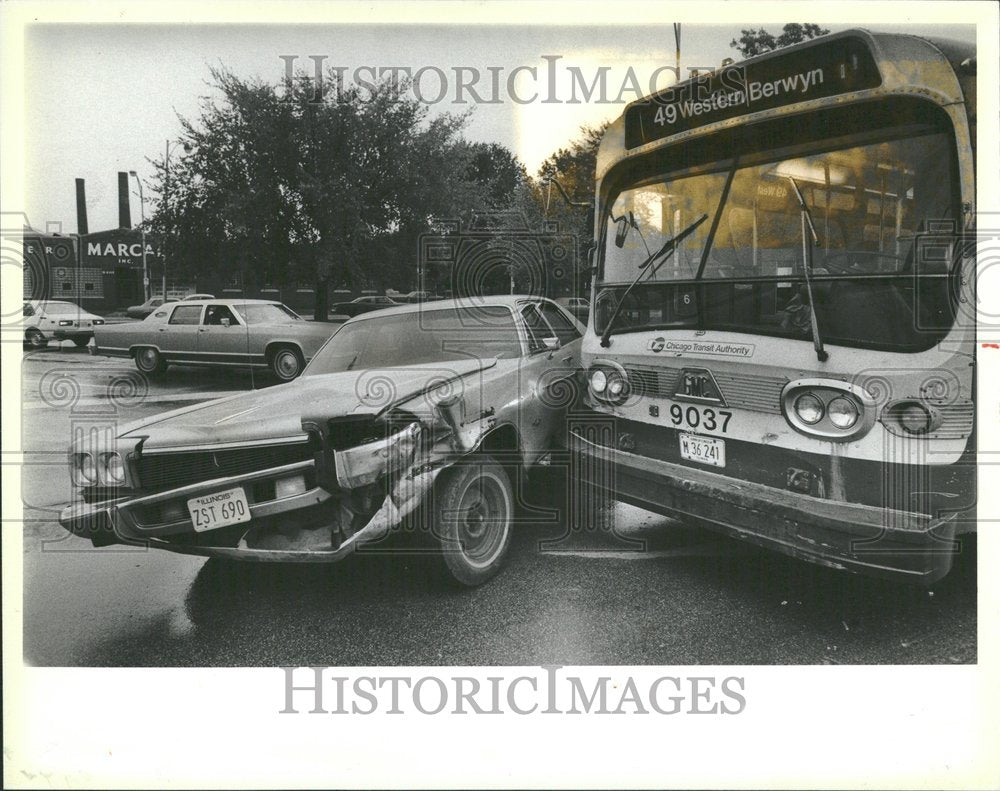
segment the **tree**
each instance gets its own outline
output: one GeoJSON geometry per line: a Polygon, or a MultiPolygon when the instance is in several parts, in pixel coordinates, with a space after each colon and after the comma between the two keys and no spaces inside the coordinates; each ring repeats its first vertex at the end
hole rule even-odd
{"type": "Polygon", "coordinates": [[[821,29],[818,25],[810,23],[789,23],[783,26],[783,32],[776,37],[762,28],[757,30],[749,29],[741,29],[741,36],[738,40],[734,39],[730,42],[730,46],[739,51],[744,58],[752,57],[760,54],[822,36],[829,33],[829,29],[821,29]]]}
{"type": "Polygon", "coordinates": [[[389,79],[367,87],[344,86],[319,96],[312,81],[302,73],[278,86],[241,78],[223,69],[211,71],[220,98],[204,100],[197,119],[181,119],[184,140],[192,150],[171,165],[168,184],[164,161],[154,161],[157,171],[152,189],[161,197],[150,227],[170,237],[171,271],[177,276],[209,270],[215,275],[247,277],[251,286],[315,282],[317,319],[326,318],[329,285],[399,285],[413,281],[419,240],[435,216],[453,216],[480,206],[503,207],[523,177],[523,169],[509,150],[494,144],[469,144],[460,137],[468,116],[443,113],[429,119],[427,107],[408,93],[407,84],[389,79]]]}
{"type": "MultiPolygon", "coordinates": [[[[580,136],[566,147],[558,149],[543,162],[530,186],[530,195],[536,211],[544,220],[559,222],[560,230],[575,236],[578,257],[577,263],[582,281],[588,280],[581,275],[587,259],[586,254],[592,244],[593,230],[593,213],[580,206],[568,205],[551,181],[556,179],[574,203],[593,202],[595,194],[597,152],[608,123],[594,127],[585,125],[580,128],[580,136]]],[[[585,283],[580,283],[577,288],[582,288],[585,283]]]]}

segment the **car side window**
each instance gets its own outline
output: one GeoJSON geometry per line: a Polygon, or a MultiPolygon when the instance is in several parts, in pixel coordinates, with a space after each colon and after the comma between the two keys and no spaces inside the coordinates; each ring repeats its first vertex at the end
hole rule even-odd
{"type": "Polygon", "coordinates": [[[198,325],[201,315],[202,305],[183,305],[175,308],[172,313],[168,323],[172,325],[198,325]]]}
{"type": "Polygon", "coordinates": [[[530,304],[521,309],[521,314],[527,328],[529,344],[529,353],[534,353],[544,350],[546,347],[543,340],[546,337],[551,337],[551,331],[539,312],[536,304],[530,304]]]}
{"type": "Polygon", "coordinates": [[[206,325],[212,325],[221,326],[225,324],[224,319],[228,319],[229,326],[235,326],[238,322],[229,307],[224,305],[209,305],[206,309],[205,316],[203,322],[206,325]]]}
{"type": "Polygon", "coordinates": [[[562,310],[552,303],[542,302],[540,308],[543,316],[551,327],[561,345],[566,345],[578,339],[580,335],[572,321],[571,322],[562,310]]]}

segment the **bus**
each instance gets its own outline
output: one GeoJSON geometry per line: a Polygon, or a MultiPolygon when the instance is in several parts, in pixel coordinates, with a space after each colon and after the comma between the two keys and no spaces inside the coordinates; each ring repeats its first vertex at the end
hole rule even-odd
{"type": "Polygon", "coordinates": [[[630,104],[605,133],[597,157],[592,302],[582,353],[588,418],[571,429],[568,442],[580,479],[621,500],[833,568],[931,583],[948,574],[964,533],[975,531],[975,244],[975,52],[971,44],[851,29],[726,66],[630,104]]]}

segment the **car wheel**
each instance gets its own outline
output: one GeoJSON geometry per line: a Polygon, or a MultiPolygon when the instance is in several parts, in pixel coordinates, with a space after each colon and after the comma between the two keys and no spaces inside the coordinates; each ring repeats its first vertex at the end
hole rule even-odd
{"type": "Polygon", "coordinates": [[[135,364],[139,371],[149,375],[159,374],[166,370],[167,364],[158,350],[151,347],[141,347],[135,351],[134,356],[135,364]]]}
{"type": "Polygon", "coordinates": [[[48,342],[44,335],[38,330],[34,328],[31,328],[26,331],[24,342],[25,346],[34,349],[47,348],[48,342]]]}
{"type": "Polygon", "coordinates": [[[72,340],[77,348],[83,348],[87,346],[90,340],[86,338],[77,338],[72,340]]]}
{"type": "Polygon", "coordinates": [[[494,576],[502,566],[510,545],[515,503],[512,486],[505,469],[489,456],[474,456],[442,472],[433,492],[432,523],[441,552],[440,569],[447,581],[470,587],[480,585],[494,576]]]}
{"type": "Polygon", "coordinates": [[[273,352],[270,358],[270,368],[274,375],[282,382],[288,382],[294,380],[302,371],[304,364],[301,354],[296,348],[286,346],[280,348],[273,352]]]}

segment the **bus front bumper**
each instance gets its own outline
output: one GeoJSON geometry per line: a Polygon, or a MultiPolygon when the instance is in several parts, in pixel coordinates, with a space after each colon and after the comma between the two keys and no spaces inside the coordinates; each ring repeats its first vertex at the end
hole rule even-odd
{"type": "Polygon", "coordinates": [[[574,466],[582,480],[606,489],[615,499],[708,528],[815,563],[842,570],[933,583],[949,573],[957,548],[954,516],[935,519],[928,515],[818,498],[639,455],[595,443],[575,433],[569,433],[569,447],[578,460],[574,466]]]}

